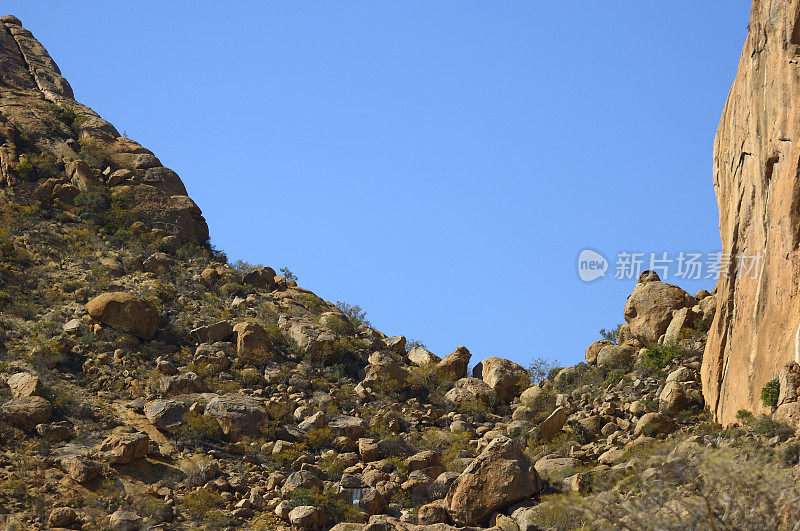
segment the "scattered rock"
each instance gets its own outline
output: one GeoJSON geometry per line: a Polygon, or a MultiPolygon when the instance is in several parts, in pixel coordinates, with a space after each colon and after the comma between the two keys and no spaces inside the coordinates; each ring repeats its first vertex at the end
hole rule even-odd
{"type": "Polygon", "coordinates": [[[111,292],[100,295],[89,301],[85,307],[90,316],[95,320],[118,330],[128,332],[142,339],[149,340],[155,335],[157,324],[157,314],[150,304],[128,293],[122,292],[111,292]]]}

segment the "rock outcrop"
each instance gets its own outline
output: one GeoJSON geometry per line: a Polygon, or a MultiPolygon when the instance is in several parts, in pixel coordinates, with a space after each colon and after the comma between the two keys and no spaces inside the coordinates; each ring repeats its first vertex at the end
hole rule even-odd
{"type": "Polygon", "coordinates": [[[15,16],[4,16],[0,22],[0,69],[3,81],[0,87],[0,190],[10,197],[32,194],[31,181],[54,180],[44,188],[46,199],[66,208],[78,191],[87,191],[94,185],[108,186],[125,195],[136,218],[150,229],[177,236],[183,242],[205,242],[209,237],[208,228],[199,208],[188,196],[185,186],[175,172],[163,166],[154,154],[136,142],[123,136],[108,122],[91,109],[75,101],[73,90],[47,51],[21,23],[15,16]],[[73,194],[65,194],[65,186],[78,187],[73,194]]]}
{"type": "Polygon", "coordinates": [[[739,409],[768,412],[760,403],[760,391],[766,382],[776,377],[785,364],[800,359],[800,182],[800,79],[796,70],[800,51],[800,4],[794,0],[755,0],[752,7],[749,30],[736,75],[721,118],[714,146],[714,183],[720,214],[720,226],[723,257],[723,270],[717,286],[717,315],[709,334],[702,369],[703,392],[708,406],[723,423],[733,422],[739,409]]]}

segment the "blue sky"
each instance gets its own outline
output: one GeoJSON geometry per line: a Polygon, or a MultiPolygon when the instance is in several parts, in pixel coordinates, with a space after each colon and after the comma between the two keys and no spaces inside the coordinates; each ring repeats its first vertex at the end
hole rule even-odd
{"type": "MultiPolygon", "coordinates": [[[[616,252],[719,251],[718,215],[712,185],[712,141],[746,34],[750,1],[722,0],[623,3],[584,1],[544,2],[240,2],[222,7],[216,2],[38,2],[12,0],[4,3],[45,44],[73,86],[78,98],[156,154],[164,164],[178,171],[209,222],[213,242],[231,257],[294,270],[303,286],[331,301],[342,300],[365,307],[374,325],[385,332],[420,339],[441,356],[464,344],[473,352],[473,361],[495,354],[524,364],[537,355],[577,364],[600,330],[621,322],[623,305],[635,282],[612,279],[616,252]],[[609,275],[588,284],[578,280],[577,253],[589,246],[611,260],[609,275]]],[[[713,287],[713,280],[675,282],[689,291],[713,287]]]]}

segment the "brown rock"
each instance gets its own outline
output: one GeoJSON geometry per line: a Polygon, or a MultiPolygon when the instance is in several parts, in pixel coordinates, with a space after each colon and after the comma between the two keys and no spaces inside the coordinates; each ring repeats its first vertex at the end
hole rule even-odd
{"type": "Polygon", "coordinates": [[[670,415],[674,415],[683,411],[686,407],[687,398],[683,386],[676,381],[668,381],[659,396],[659,411],[670,415]]]}
{"type": "Polygon", "coordinates": [[[111,463],[116,464],[127,464],[135,460],[145,457],[149,448],[150,440],[146,433],[120,433],[114,434],[105,439],[99,449],[109,457],[111,463]]]}
{"type": "Polygon", "coordinates": [[[629,325],[633,336],[646,346],[657,343],[659,339],[666,331],[672,319],[672,311],[693,305],[693,297],[679,287],[654,280],[637,284],[625,305],[624,316],[629,325]]]}
{"type": "Polygon", "coordinates": [[[702,368],[703,392],[706,404],[723,424],[734,423],[739,409],[769,413],[759,400],[762,387],[775,376],[776,368],[800,360],[799,324],[800,298],[797,281],[800,276],[800,181],[797,177],[800,167],[797,151],[800,135],[800,80],[796,75],[796,48],[800,40],[800,3],[788,0],[753,2],[749,28],[736,75],[721,118],[714,146],[714,185],[720,212],[722,252],[731,258],[716,286],[717,305],[716,318],[709,332],[702,368]],[[759,264],[749,257],[762,256],[759,264]]]}
{"type": "Polygon", "coordinates": [[[440,362],[442,358],[440,358],[423,347],[415,347],[408,352],[407,356],[409,361],[414,364],[420,366],[424,366],[430,364],[435,364],[440,362]]]}
{"type": "Polygon", "coordinates": [[[158,391],[162,396],[169,397],[187,394],[204,393],[211,391],[208,385],[203,379],[193,372],[188,372],[172,376],[167,376],[163,377],[158,380],[158,391]]]}
{"type": "Polygon", "coordinates": [[[530,376],[527,370],[521,366],[509,360],[497,357],[490,357],[480,363],[476,368],[476,372],[480,369],[481,379],[495,391],[498,400],[502,403],[508,403],[516,397],[530,385],[530,376]]]}
{"type": "Polygon", "coordinates": [[[272,345],[269,336],[265,329],[259,324],[255,322],[243,322],[237,324],[233,327],[233,331],[237,334],[237,351],[239,355],[260,352],[272,352],[272,345]]]}
{"type": "Polygon", "coordinates": [[[50,402],[43,398],[38,396],[31,396],[27,397],[14,398],[4,403],[0,407],[0,419],[14,426],[22,428],[32,428],[39,424],[46,423],[50,418],[52,414],[52,408],[50,402]]]}
{"type": "Polygon", "coordinates": [[[560,432],[567,420],[567,410],[563,407],[559,407],[549,416],[542,422],[540,426],[542,438],[546,441],[552,440],[560,432]]]}
{"type": "Polygon", "coordinates": [[[205,408],[205,414],[212,416],[218,421],[225,435],[234,440],[243,435],[255,435],[259,433],[260,427],[266,423],[269,417],[263,401],[248,396],[236,394],[228,394],[215,397],[209,401],[205,408]]]}
{"type": "Polygon", "coordinates": [[[598,353],[606,346],[614,345],[611,341],[605,340],[600,340],[595,342],[588,346],[585,352],[585,359],[586,363],[592,365],[596,365],[597,361],[598,353]]]}
{"type": "Polygon", "coordinates": [[[70,528],[77,520],[77,514],[74,509],[67,507],[59,507],[52,510],[48,518],[48,525],[52,528],[70,528]]]}
{"type": "Polygon", "coordinates": [[[101,322],[115,329],[128,332],[142,339],[148,340],[154,336],[157,324],[157,314],[150,304],[128,293],[122,292],[111,292],[100,295],[89,301],[84,308],[95,321],[101,322]]]}
{"type": "Polygon", "coordinates": [[[38,375],[25,372],[21,372],[13,375],[8,378],[7,383],[11,391],[12,397],[16,398],[34,396],[41,396],[42,392],[42,386],[38,375]]]}
{"type": "Polygon", "coordinates": [[[101,474],[103,467],[101,463],[79,456],[72,455],[58,459],[56,463],[60,469],[78,483],[86,483],[96,478],[101,474]]]}
{"type": "Polygon", "coordinates": [[[454,381],[463,378],[467,375],[467,370],[471,356],[467,348],[463,346],[458,346],[455,351],[444,358],[439,364],[439,368],[440,374],[444,377],[454,381]]]}
{"type": "Polygon", "coordinates": [[[643,415],[638,421],[634,430],[634,436],[637,437],[643,434],[649,437],[653,437],[660,434],[668,434],[673,432],[676,428],[672,420],[665,414],[658,412],[651,412],[643,415]]]}
{"type": "Polygon", "coordinates": [[[289,512],[288,517],[293,529],[308,531],[317,531],[323,529],[326,521],[325,513],[319,508],[311,506],[297,506],[289,512]]]}
{"type": "Polygon", "coordinates": [[[452,485],[445,500],[451,517],[457,525],[470,525],[485,521],[493,513],[536,493],[541,489],[542,483],[530,460],[516,445],[512,440],[504,436],[496,436],[486,448],[466,469],[452,485]]]}

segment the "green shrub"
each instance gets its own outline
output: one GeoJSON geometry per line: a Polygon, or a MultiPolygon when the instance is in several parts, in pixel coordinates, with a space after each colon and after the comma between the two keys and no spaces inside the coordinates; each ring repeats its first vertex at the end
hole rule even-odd
{"type": "Polygon", "coordinates": [[[650,345],[647,348],[641,360],[641,368],[646,372],[650,373],[659,371],[665,368],[675,361],[681,359],[684,355],[682,350],[673,345],[650,345]]]}
{"type": "Polygon", "coordinates": [[[800,461],[800,444],[793,444],[781,450],[780,455],[781,462],[786,466],[792,466],[797,465],[800,461]]]}
{"type": "Polygon", "coordinates": [[[753,418],[753,413],[747,410],[741,409],[737,411],[736,416],[737,419],[745,423],[746,423],[750,422],[753,418]]]}
{"type": "Polygon", "coordinates": [[[765,407],[776,408],[777,406],[780,393],[780,385],[778,379],[773,379],[766,383],[761,390],[761,399],[762,403],[765,407]]]}
{"type": "Polygon", "coordinates": [[[348,318],[356,328],[362,324],[368,327],[372,326],[370,321],[366,318],[367,312],[358,305],[351,305],[342,301],[337,301],[335,304],[348,318]]]}
{"type": "Polygon", "coordinates": [[[604,381],[603,386],[607,388],[612,387],[618,384],[622,380],[626,373],[626,371],[622,369],[614,369],[609,372],[604,381]]]}
{"type": "Polygon", "coordinates": [[[218,441],[223,435],[222,429],[216,419],[208,415],[196,415],[186,414],[184,425],[181,425],[177,432],[177,440],[181,443],[191,446],[199,446],[206,442],[218,441]]]}
{"type": "Polygon", "coordinates": [[[610,341],[614,343],[618,343],[619,332],[621,328],[622,324],[618,324],[615,328],[611,330],[601,329],[599,332],[601,338],[610,341]]]}
{"type": "Polygon", "coordinates": [[[83,160],[90,166],[94,168],[103,168],[106,164],[106,154],[98,141],[92,138],[84,137],[79,140],[80,147],[80,154],[83,160]]]}
{"type": "Polygon", "coordinates": [[[220,525],[224,526],[226,519],[222,510],[226,505],[222,497],[211,489],[204,487],[189,493],[180,500],[180,507],[188,516],[195,520],[214,526],[220,525]]]}
{"type": "Polygon", "coordinates": [[[540,383],[549,378],[553,371],[557,366],[557,362],[544,357],[537,357],[532,359],[527,368],[532,383],[540,383]]]}
{"type": "Polygon", "coordinates": [[[288,267],[280,268],[279,272],[284,278],[288,282],[293,282],[298,283],[298,278],[288,267]]]}
{"type": "Polygon", "coordinates": [[[752,422],[752,426],[754,433],[762,435],[770,438],[778,436],[782,440],[786,440],[794,434],[795,430],[787,424],[777,421],[766,415],[762,415],[752,422]]]}

